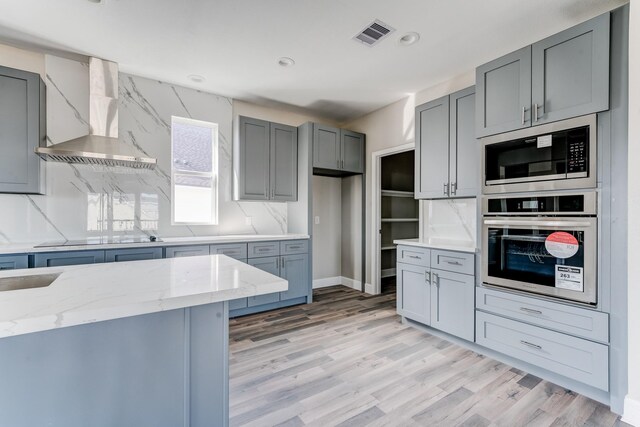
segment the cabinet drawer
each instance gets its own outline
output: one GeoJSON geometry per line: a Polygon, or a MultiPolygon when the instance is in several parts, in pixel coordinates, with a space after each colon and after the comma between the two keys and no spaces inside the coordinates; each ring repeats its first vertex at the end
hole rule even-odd
{"type": "Polygon", "coordinates": [[[44,253],[37,253],[34,257],[34,267],[52,267],[76,265],[103,263],[105,259],[105,251],[101,250],[94,251],[76,251],[66,252],[44,253]]]}
{"type": "Polygon", "coordinates": [[[431,250],[431,268],[454,272],[471,275],[475,275],[475,254],[457,252],[453,252],[437,250],[431,250]]]}
{"type": "Polygon", "coordinates": [[[280,241],[280,255],[286,255],[297,254],[308,253],[308,240],[295,240],[291,241],[280,241]]]}
{"type": "Polygon", "coordinates": [[[132,261],[145,260],[158,259],[162,258],[162,248],[143,248],[121,249],[105,250],[105,262],[119,262],[132,261]]]}
{"type": "Polygon", "coordinates": [[[9,270],[27,268],[28,266],[28,255],[7,255],[5,256],[0,256],[0,270],[9,270]]]}
{"type": "Polygon", "coordinates": [[[209,246],[205,245],[194,245],[192,246],[185,246],[167,247],[165,251],[165,256],[166,258],[195,256],[208,255],[210,254],[209,246]]]}
{"type": "Polygon", "coordinates": [[[397,263],[403,263],[428,267],[430,266],[430,249],[410,246],[397,245],[397,263]]]}
{"type": "Polygon", "coordinates": [[[529,363],[602,390],[608,391],[608,346],[589,341],[497,316],[477,311],[476,316],[476,342],[486,347],[523,361],[529,363]]]}
{"type": "Polygon", "coordinates": [[[609,341],[609,327],[608,314],[586,309],[499,291],[493,289],[478,287],[476,291],[477,299],[476,308],[496,314],[572,335],[606,343],[609,341]]]}
{"type": "Polygon", "coordinates": [[[236,259],[243,260],[247,258],[247,244],[245,243],[238,244],[232,243],[234,244],[228,244],[210,245],[210,254],[220,254],[228,256],[236,259]]]}
{"type": "Polygon", "coordinates": [[[279,242],[252,242],[248,244],[248,258],[265,257],[278,256],[280,252],[279,242]]]}

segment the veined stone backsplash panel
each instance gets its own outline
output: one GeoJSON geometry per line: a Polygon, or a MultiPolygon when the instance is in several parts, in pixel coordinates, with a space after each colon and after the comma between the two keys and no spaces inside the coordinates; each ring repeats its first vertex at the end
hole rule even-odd
{"type": "MultiPolygon", "coordinates": [[[[119,134],[122,143],[134,145],[149,155],[158,159],[158,167],[153,171],[133,171],[126,169],[46,162],[47,196],[0,194],[0,243],[39,242],[100,236],[153,234],[162,237],[183,237],[234,234],[282,234],[287,232],[287,203],[237,202],[232,200],[232,167],[231,163],[232,137],[232,99],[122,73],[119,77],[119,134]],[[171,226],[170,149],[171,115],[219,123],[219,226],[171,226]],[[246,217],[251,217],[251,225],[246,225],[246,217]]],[[[47,144],[57,143],[87,134],[89,130],[89,69],[87,64],[48,55],[45,59],[47,95],[47,144]]]]}
{"type": "Polygon", "coordinates": [[[454,241],[462,245],[469,245],[476,246],[477,240],[477,210],[476,199],[451,199],[447,200],[431,200],[422,202],[422,230],[421,239],[434,241],[441,240],[454,241]]]}

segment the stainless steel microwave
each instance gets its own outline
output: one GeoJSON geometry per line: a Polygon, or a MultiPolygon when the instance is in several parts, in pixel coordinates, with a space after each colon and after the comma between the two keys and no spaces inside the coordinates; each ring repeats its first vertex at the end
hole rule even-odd
{"type": "Polygon", "coordinates": [[[483,194],[570,189],[587,189],[596,187],[596,155],[597,139],[596,114],[585,116],[497,135],[481,139],[483,146],[483,159],[484,171],[483,194]]]}

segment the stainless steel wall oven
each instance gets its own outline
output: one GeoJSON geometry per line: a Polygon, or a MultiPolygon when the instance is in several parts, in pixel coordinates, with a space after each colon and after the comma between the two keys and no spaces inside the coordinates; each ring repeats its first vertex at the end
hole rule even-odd
{"type": "Polygon", "coordinates": [[[491,196],[483,198],[483,259],[482,271],[485,284],[515,289],[588,304],[597,304],[597,244],[596,191],[580,193],[564,194],[543,194],[512,196],[491,196]]]}

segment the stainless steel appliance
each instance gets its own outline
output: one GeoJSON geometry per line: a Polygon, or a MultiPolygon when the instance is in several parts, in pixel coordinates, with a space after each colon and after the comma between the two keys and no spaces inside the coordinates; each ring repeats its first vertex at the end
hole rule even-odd
{"type": "Polygon", "coordinates": [[[597,244],[596,191],[579,193],[543,195],[493,196],[483,198],[483,246],[482,269],[484,284],[515,289],[588,304],[597,304],[597,244]]]}
{"type": "Polygon", "coordinates": [[[596,187],[596,152],[597,140],[596,115],[585,116],[497,135],[482,139],[484,173],[483,194],[570,189],[587,189],[596,187]]]}

